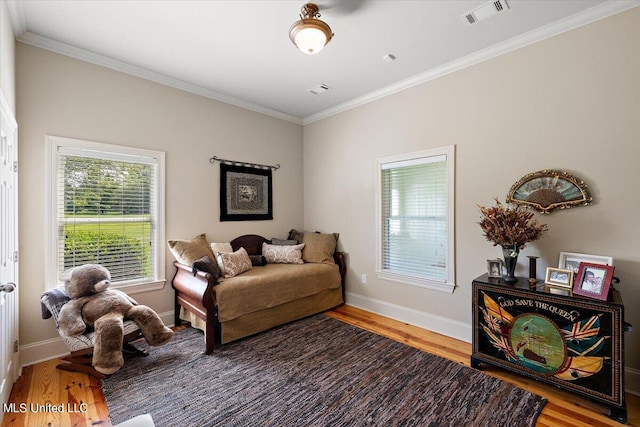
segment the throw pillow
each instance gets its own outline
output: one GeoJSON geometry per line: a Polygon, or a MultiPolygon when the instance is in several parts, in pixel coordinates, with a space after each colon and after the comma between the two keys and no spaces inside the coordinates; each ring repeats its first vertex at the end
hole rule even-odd
{"type": "MultiPolygon", "coordinates": [[[[304,231],[300,231],[295,229],[293,229],[289,231],[288,239],[296,240],[299,243],[304,243],[304,235],[308,232],[304,231]]],[[[338,241],[339,237],[339,233],[332,233],[332,234],[335,238],[336,242],[338,241]]],[[[323,234],[318,231],[315,231],[316,234],[323,234]]]]}
{"type": "Polygon", "coordinates": [[[192,271],[194,276],[196,275],[198,271],[203,271],[211,274],[213,278],[217,280],[221,276],[221,272],[218,265],[216,261],[214,261],[208,256],[204,256],[193,263],[192,267],[192,271]]]}
{"type": "Polygon", "coordinates": [[[333,257],[335,251],[337,242],[335,234],[305,233],[304,238],[305,246],[302,252],[303,262],[314,263],[336,264],[333,257]]]}
{"type": "Polygon", "coordinates": [[[295,229],[291,229],[289,233],[288,238],[290,240],[294,240],[298,242],[299,243],[303,243],[304,231],[299,231],[295,229]]]}
{"type": "Polygon", "coordinates": [[[210,242],[210,247],[215,256],[216,254],[222,252],[228,253],[232,253],[233,251],[231,244],[227,242],[225,243],[218,243],[212,242],[211,244],[210,242]]]}
{"type": "Polygon", "coordinates": [[[220,256],[218,255],[221,253],[233,253],[233,249],[230,243],[226,242],[227,243],[219,243],[211,242],[210,246],[215,258],[214,258],[218,264],[219,268],[221,272],[221,276],[224,277],[225,274],[224,265],[220,256]]]}
{"type": "Polygon", "coordinates": [[[206,239],[206,234],[204,233],[191,239],[185,240],[170,240],[167,242],[171,253],[179,263],[190,266],[197,260],[205,256],[209,256],[212,260],[214,258],[213,254],[206,239]]]}
{"type": "Polygon", "coordinates": [[[224,274],[226,278],[228,278],[236,276],[251,269],[252,265],[251,261],[247,252],[244,248],[241,248],[232,253],[220,253],[219,255],[222,260],[224,267],[224,274]]]}
{"type": "Polygon", "coordinates": [[[271,244],[276,245],[285,246],[289,246],[296,245],[300,243],[296,240],[286,240],[274,238],[271,239],[271,244]]]}
{"type": "Polygon", "coordinates": [[[305,246],[304,244],[283,246],[277,245],[271,245],[263,242],[262,247],[262,253],[268,263],[298,264],[303,264],[302,255],[302,250],[305,246]]]}
{"type": "Polygon", "coordinates": [[[249,255],[250,261],[251,259],[252,266],[265,266],[267,263],[266,258],[262,255],[249,255]]]}

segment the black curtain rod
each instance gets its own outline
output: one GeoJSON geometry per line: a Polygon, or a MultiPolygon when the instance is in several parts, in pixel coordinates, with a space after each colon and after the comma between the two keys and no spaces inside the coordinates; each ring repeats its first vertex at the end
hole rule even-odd
{"type": "Polygon", "coordinates": [[[212,156],[209,160],[212,165],[217,161],[238,166],[244,166],[256,168],[261,169],[269,169],[276,170],[280,168],[280,164],[276,164],[275,166],[244,162],[222,159],[216,156],[212,156]]]}

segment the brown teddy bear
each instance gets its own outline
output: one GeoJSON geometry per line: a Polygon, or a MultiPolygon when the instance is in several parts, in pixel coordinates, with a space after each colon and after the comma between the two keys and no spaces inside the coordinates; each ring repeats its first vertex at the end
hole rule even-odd
{"type": "Polygon", "coordinates": [[[92,364],[97,371],[107,375],[114,373],[124,365],[122,351],[124,326],[123,319],[131,319],[137,324],[147,342],[153,346],[162,345],[171,339],[173,331],[164,325],[157,313],[147,306],[140,305],[121,290],[109,289],[111,274],[105,267],[95,264],[86,264],[63,272],[61,279],[65,281],[65,288],[71,300],[64,304],[60,311],[60,327],[63,333],[70,336],[82,334],[89,325],[95,329],[94,350],[92,364]]]}

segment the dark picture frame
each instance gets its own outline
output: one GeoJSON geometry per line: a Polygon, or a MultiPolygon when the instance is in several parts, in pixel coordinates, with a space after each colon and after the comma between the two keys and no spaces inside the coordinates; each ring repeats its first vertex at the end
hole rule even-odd
{"type": "Polygon", "coordinates": [[[487,274],[489,278],[502,278],[503,274],[503,261],[499,259],[487,259],[487,274]]]}
{"type": "Polygon", "coordinates": [[[607,299],[614,272],[614,266],[592,263],[586,263],[582,262],[580,264],[573,288],[573,295],[579,295],[606,301],[607,299]]]}
{"type": "Polygon", "coordinates": [[[272,170],[226,164],[220,163],[220,221],[273,220],[272,194],[272,170]]]}

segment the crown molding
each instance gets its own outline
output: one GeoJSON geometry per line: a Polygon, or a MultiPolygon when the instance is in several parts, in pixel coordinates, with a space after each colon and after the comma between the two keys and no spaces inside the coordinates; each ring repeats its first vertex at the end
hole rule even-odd
{"type": "Polygon", "coordinates": [[[156,72],[83,49],[28,32],[23,7],[21,0],[7,0],[10,17],[17,41],[138,77],[201,96],[297,124],[306,125],[357,107],[477,64],[580,27],[639,6],[640,0],[611,0],[567,18],[532,31],[425,72],[416,75],[320,112],[301,118],[233,97],[156,72]]]}
{"type": "Polygon", "coordinates": [[[302,124],[307,125],[320,120],[363,105],[396,93],[477,64],[569,31],[628,10],[640,6],[640,0],[612,0],[553,23],[500,43],[485,49],[450,62],[444,65],[408,78],[378,90],[317,113],[304,117],[302,124]]]}
{"type": "Polygon", "coordinates": [[[87,50],[41,36],[27,31],[18,36],[16,41],[57,53],[107,68],[151,81],[228,104],[248,110],[297,124],[302,124],[302,119],[298,117],[239,99],[193,84],[159,73],[112,58],[87,50]]]}

